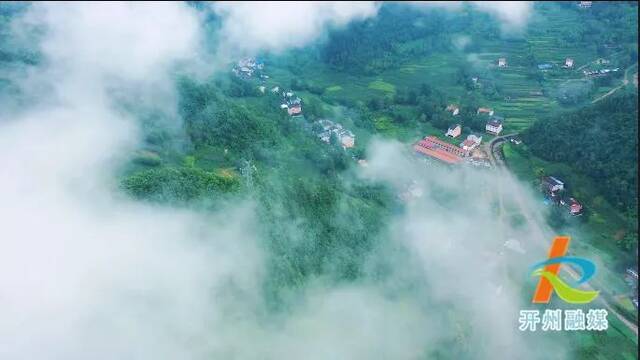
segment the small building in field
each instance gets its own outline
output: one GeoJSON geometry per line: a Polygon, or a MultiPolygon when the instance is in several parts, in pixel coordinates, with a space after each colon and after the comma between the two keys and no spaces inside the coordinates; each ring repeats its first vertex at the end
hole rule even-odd
{"type": "Polygon", "coordinates": [[[572,68],[574,64],[574,60],[571,58],[566,58],[565,61],[565,67],[568,68],[572,68]]]}
{"type": "Polygon", "coordinates": [[[592,5],[592,1],[580,1],[578,5],[581,8],[591,8],[592,5]]]}
{"type": "Polygon", "coordinates": [[[544,71],[549,70],[553,68],[553,65],[549,63],[545,63],[537,65],[538,69],[544,71]]]}
{"type": "Polygon", "coordinates": [[[449,127],[445,135],[449,137],[455,138],[461,135],[461,126],[460,124],[456,124],[449,127]]]}
{"type": "Polygon", "coordinates": [[[486,114],[490,116],[493,116],[494,112],[492,109],[488,108],[481,107],[477,109],[477,115],[486,114]]]}
{"type": "Polygon", "coordinates": [[[455,116],[459,114],[459,108],[458,106],[454,104],[451,104],[446,107],[446,111],[447,111],[451,112],[453,116],[455,116]]]}
{"type": "Polygon", "coordinates": [[[507,62],[506,58],[499,58],[498,61],[498,67],[505,67],[507,66],[507,62]]]}
{"type": "Polygon", "coordinates": [[[485,128],[487,132],[497,136],[502,132],[503,128],[503,123],[504,119],[502,117],[494,116],[486,123],[487,124],[485,128]]]}
{"type": "Polygon", "coordinates": [[[544,176],[541,180],[541,185],[544,191],[551,194],[554,194],[560,191],[564,191],[564,182],[557,178],[552,176],[544,176]]]}

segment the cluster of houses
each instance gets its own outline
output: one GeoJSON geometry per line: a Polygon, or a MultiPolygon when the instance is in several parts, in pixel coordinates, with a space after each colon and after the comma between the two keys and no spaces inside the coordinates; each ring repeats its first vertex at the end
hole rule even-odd
{"type": "Polygon", "coordinates": [[[602,77],[606,76],[610,73],[619,71],[619,68],[613,68],[615,69],[610,69],[590,70],[585,70],[584,69],[583,74],[588,77],[602,77]]]}
{"type": "MultiPolygon", "coordinates": [[[[293,91],[282,91],[282,102],[280,108],[287,111],[290,116],[297,116],[302,115],[302,99],[295,95],[293,91]]],[[[275,86],[271,91],[274,93],[278,94],[280,91],[279,87],[275,86]]]]}
{"type": "MultiPolygon", "coordinates": [[[[482,141],[482,137],[471,134],[459,146],[443,141],[432,135],[427,136],[423,139],[414,144],[414,150],[418,154],[441,161],[448,164],[460,164],[464,162],[470,163],[473,165],[483,165],[487,166],[488,163],[473,159],[471,155],[474,149],[478,147],[482,141]]],[[[453,133],[459,136],[460,130],[460,125],[456,124],[447,131],[448,134],[453,133]]]]}
{"type": "Polygon", "coordinates": [[[546,201],[554,202],[554,204],[566,207],[571,215],[576,216],[581,215],[583,211],[583,208],[582,204],[572,197],[565,197],[563,194],[565,189],[563,181],[553,176],[544,176],[541,180],[541,189],[546,197],[546,201]]]}
{"type": "MultiPolygon", "coordinates": [[[[550,63],[543,63],[537,65],[537,68],[542,71],[546,71],[550,70],[554,68],[554,64],[550,63]]],[[[574,64],[574,59],[570,58],[566,58],[563,65],[561,67],[566,69],[570,69],[573,68],[574,64]]]]}
{"type": "Polygon", "coordinates": [[[327,119],[322,119],[315,122],[319,125],[321,129],[317,135],[322,141],[326,143],[330,143],[331,136],[335,135],[340,145],[344,148],[351,148],[355,146],[355,135],[349,130],[345,128],[340,124],[327,119]]]}
{"type": "Polygon", "coordinates": [[[233,73],[242,78],[251,78],[258,70],[262,70],[264,68],[264,64],[260,61],[258,61],[252,57],[247,57],[249,58],[244,58],[240,60],[236,63],[232,69],[233,73]]]}
{"type": "MultiPolygon", "coordinates": [[[[476,115],[484,115],[489,117],[486,123],[485,128],[486,132],[491,134],[497,136],[503,131],[504,118],[499,116],[494,115],[494,110],[489,108],[481,107],[477,109],[476,115]]],[[[451,137],[455,138],[461,134],[460,124],[455,124],[450,127],[447,131],[445,135],[451,137]]],[[[445,110],[449,112],[454,116],[458,115],[460,110],[458,106],[454,104],[449,104],[445,110]]]]}

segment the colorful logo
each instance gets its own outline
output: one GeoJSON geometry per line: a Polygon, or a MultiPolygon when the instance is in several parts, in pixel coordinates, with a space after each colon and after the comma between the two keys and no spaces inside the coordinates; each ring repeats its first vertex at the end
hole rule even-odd
{"type": "Polygon", "coordinates": [[[576,286],[584,283],[590,279],[595,273],[595,264],[589,260],[579,257],[575,257],[565,256],[569,246],[570,237],[556,237],[550,249],[548,259],[532,266],[532,275],[540,277],[532,302],[535,303],[548,303],[554,290],[561,299],[568,303],[577,304],[582,304],[592,302],[598,295],[600,291],[587,291],[578,289],[569,285],[558,276],[559,271],[562,263],[570,263],[579,267],[582,273],[581,277],[575,284],[576,286]]]}

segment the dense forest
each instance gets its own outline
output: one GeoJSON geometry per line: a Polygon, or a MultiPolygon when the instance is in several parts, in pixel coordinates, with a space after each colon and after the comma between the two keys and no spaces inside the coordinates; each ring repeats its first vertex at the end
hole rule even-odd
{"type": "Polygon", "coordinates": [[[637,93],[628,93],[621,96],[609,97],[598,103],[576,111],[540,120],[523,134],[523,138],[535,155],[550,161],[567,163],[595,180],[600,190],[610,201],[624,211],[635,213],[637,208],[638,166],[638,149],[637,145],[638,127],[637,106],[638,98],[637,93]]]}
{"type": "Polygon", "coordinates": [[[380,9],[380,13],[374,18],[366,21],[354,23],[343,29],[331,32],[327,40],[320,48],[321,60],[340,71],[348,71],[352,73],[375,74],[387,69],[397,67],[416,57],[451,51],[454,47],[452,34],[473,28],[487,37],[498,37],[499,29],[494,22],[488,20],[488,16],[480,14],[471,14],[466,5],[463,13],[454,15],[447,11],[436,8],[413,8],[395,4],[388,4],[380,9]],[[429,21],[424,20],[425,11],[429,16],[429,21]]]}
{"type": "MultiPolygon", "coordinates": [[[[179,206],[214,208],[230,196],[249,197],[255,201],[260,215],[261,230],[272,255],[269,260],[270,281],[265,287],[265,295],[274,306],[281,305],[280,293],[299,285],[311,276],[327,276],[336,280],[356,278],[370,249],[375,246],[377,235],[397,200],[386,186],[353,178],[344,171],[355,164],[354,160],[339,146],[325,144],[309,133],[312,120],[293,119],[279,111],[276,95],[253,97],[253,105],[242,105],[231,100],[238,81],[224,77],[218,81],[204,84],[185,79],[179,81],[180,113],[184,120],[184,146],[172,155],[176,159],[153,163],[146,162],[142,170],[133,167],[122,180],[121,187],[135,198],[179,206]],[[288,224],[291,219],[296,219],[297,224],[288,224]]],[[[162,153],[170,150],[171,146],[148,138],[146,148],[162,153]]]]}

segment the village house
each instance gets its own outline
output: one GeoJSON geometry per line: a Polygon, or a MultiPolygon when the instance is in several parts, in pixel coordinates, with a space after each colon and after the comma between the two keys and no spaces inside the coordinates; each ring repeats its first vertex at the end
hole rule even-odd
{"type": "Polygon", "coordinates": [[[581,214],[582,212],[583,207],[577,200],[573,198],[569,198],[569,210],[570,214],[576,216],[581,214]]]}
{"type": "Polygon", "coordinates": [[[350,131],[344,128],[341,124],[333,122],[327,119],[322,119],[317,122],[322,128],[322,131],[317,135],[321,140],[326,143],[330,143],[331,135],[334,134],[343,148],[351,148],[355,146],[355,135],[350,131]]]}
{"type": "Polygon", "coordinates": [[[498,67],[505,67],[507,66],[507,62],[506,58],[499,58],[498,61],[498,67]]]}
{"type": "Polygon", "coordinates": [[[489,116],[493,116],[494,112],[492,109],[488,108],[481,107],[477,109],[477,115],[484,114],[488,114],[489,116]]]}
{"type": "Polygon", "coordinates": [[[468,154],[474,149],[479,146],[482,140],[482,137],[471,134],[472,135],[468,135],[466,139],[460,144],[460,147],[468,154]]]}
{"type": "Polygon", "coordinates": [[[344,148],[351,148],[355,146],[355,135],[350,131],[346,129],[341,129],[337,134],[339,140],[341,144],[344,148]]]}
{"type": "Polygon", "coordinates": [[[487,132],[497,136],[502,132],[503,128],[503,123],[504,119],[502,117],[494,116],[486,123],[487,124],[485,128],[487,132]]]}
{"type": "Polygon", "coordinates": [[[235,65],[232,71],[238,76],[247,78],[252,77],[256,69],[260,70],[264,67],[263,63],[257,62],[254,58],[248,57],[250,58],[244,58],[239,60],[235,65]]]}
{"type": "Polygon", "coordinates": [[[599,65],[609,64],[610,62],[609,60],[602,58],[600,58],[596,60],[596,63],[599,65]]]}
{"type": "Polygon", "coordinates": [[[279,93],[279,89],[280,90],[278,86],[276,86],[272,88],[271,91],[273,93],[279,93]]]}
{"type": "MultiPolygon", "coordinates": [[[[287,111],[290,116],[297,116],[302,114],[302,109],[301,105],[297,104],[298,105],[293,105],[288,107],[287,111]]],[[[282,104],[285,105],[287,104],[282,104]]]]}
{"type": "Polygon", "coordinates": [[[451,104],[446,107],[446,111],[447,111],[451,112],[453,116],[455,116],[459,114],[459,107],[453,104],[451,104]]]}
{"type": "Polygon", "coordinates": [[[572,68],[574,64],[574,60],[571,58],[566,58],[565,61],[565,67],[568,68],[572,68]]]}
{"type": "Polygon", "coordinates": [[[541,184],[543,191],[552,195],[564,190],[564,182],[563,182],[557,178],[552,176],[544,176],[541,180],[541,184]]]}
{"type": "Polygon", "coordinates": [[[592,1],[580,1],[578,5],[581,8],[591,8],[592,5],[592,1]]]}
{"type": "Polygon", "coordinates": [[[445,135],[450,137],[455,138],[461,135],[461,126],[460,124],[456,124],[449,127],[445,135]]]}

